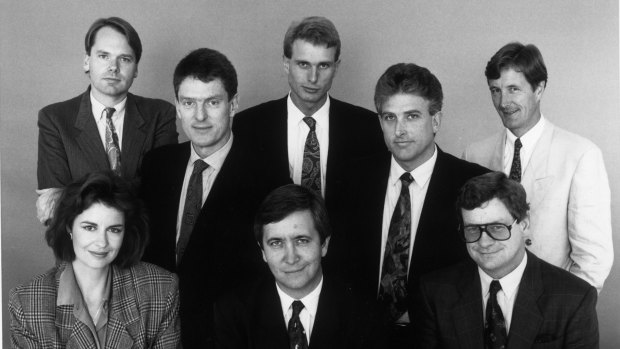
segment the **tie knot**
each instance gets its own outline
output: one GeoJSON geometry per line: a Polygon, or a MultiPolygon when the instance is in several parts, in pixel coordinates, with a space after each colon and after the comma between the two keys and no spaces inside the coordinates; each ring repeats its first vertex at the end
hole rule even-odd
{"type": "Polygon", "coordinates": [[[298,316],[303,309],[304,308],[304,304],[299,300],[295,300],[292,304],[293,313],[292,317],[298,316]]]}
{"type": "Polygon", "coordinates": [[[490,285],[490,291],[491,295],[496,295],[498,291],[502,289],[500,282],[497,280],[493,280],[490,285]]]}
{"type": "Polygon", "coordinates": [[[110,119],[113,115],[116,110],[113,108],[106,108],[104,109],[104,113],[106,117],[106,118],[110,119]]]}
{"type": "Polygon", "coordinates": [[[209,165],[203,161],[199,159],[194,162],[194,165],[193,174],[199,174],[203,172],[209,165]]]}
{"type": "Polygon", "coordinates": [[[517,151],[521,149],[522,145],[522,141],[521,143],[520,138],[517,138],[515,141],[514,146],[517,151]]]}
{"type": "Polygon", "coordinates": [[[304,117],[303,120],[309,127],[310,129],[310,131],[315,131],[316,121],[314,118],[310,117],[304,117]]]}
{"type": "Polygon", "coordinates": [[[403,186],[408,187],[414,180],[412,176],[409,172],[406,172],[402,174],[404,175],[399,176],[403,186]]]}

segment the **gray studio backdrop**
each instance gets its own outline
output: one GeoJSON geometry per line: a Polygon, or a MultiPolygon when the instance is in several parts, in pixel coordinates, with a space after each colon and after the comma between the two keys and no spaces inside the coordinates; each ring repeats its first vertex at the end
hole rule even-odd
{"type": "MultiPolygon", "coordinates": [[[[603,151],[611,185],[614,244],[619,249],[620,141],[618,47],[618,1],[537,0],[519,1],[375,1],[363,0],[313,1],[173,1],[151,0],[121,1],[25,1],[0,2],[0,93],[1,151],[2,305],[4,346],[8,347],[7,299],[9,290],[51,267],[54,263],[51,251],[43,242],[43,229],[35,218],[37,142],[37,111],[45,105],[74,97],[86,89],[88,81],[82,70],[84,33],[97,17],[121,16],[134,25],[143,40],[144,52],[132,93],[173,101],[172,72],[177,62],[191,50],[200,47],[216,48],[228,56],[238,70],[242,110],[265,100],[283,97],[288,91],[281,61],[283,35],[291,20],[311,15],[322,15],[331,18],[339,30],[343,44],[341,65],[331,92],[337,98],[371,109],[375,81],[389,65],[398,62],[413,62],[429,68],[443,84],[445,96],[444,120],[437,141],[444,151],[459,155],[467,144],[499,130],[502,123],[493,108],[483,73],[486,62],[505,43],[515,40],[536,44],[542,52],[549,71],[549,83],[542,102],[542,113],[555,124],[593,140],[603,151]]],[[[599,300],[598,307],[602,349],[620,346],[620,272],[614,266],[599,300]]]]}

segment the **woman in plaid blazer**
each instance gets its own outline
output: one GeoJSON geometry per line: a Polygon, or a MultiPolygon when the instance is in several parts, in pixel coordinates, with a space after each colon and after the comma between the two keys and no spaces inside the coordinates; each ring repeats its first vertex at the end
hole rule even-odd
{"type": "Polygon", "coordinates": [[[59,262],[56,267],[11,291],[9,304],[12,347],[21,348],[175,348],[180,346],[179,298],[178,281],[175,275],[151,264],[139,262],[148,239],[148,228],[142,205],[126,182],[110,173],[93,173],[68,186],[59,199],[52,222],[46,232],[46,239],[59,262]]]}

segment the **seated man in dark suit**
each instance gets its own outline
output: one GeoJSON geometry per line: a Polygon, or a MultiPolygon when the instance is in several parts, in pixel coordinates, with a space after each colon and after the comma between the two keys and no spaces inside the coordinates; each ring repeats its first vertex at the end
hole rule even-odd
{"type": "Polygon", "coordinates": [[[331,21],[322,17],[308,17],[299,22],[292,23],[285,35],[283,47],[283,62],[290,89],[288,96],[261,104],[239,113],[234,122],[233,131],[258,157],[262,165],[274,168],[277,175],[292,179],[294,183],[306,186],[323,194],[331,217],[337,201],[336,195],[338,186],[350,176],[345,165],[348,159],[385,151],[375,114],[363,108],[340,101],[328,94],[340,63],[340,52],[341,44],[338,32],[331,21]]]}
{"type": "Polygon", "coordinates": [[[39,130],[37,175],[40,198],[37,202],[39,219],[45,224],[51,212],[55,188],[61,188],[91,172],[111,170],[127,179],[136,181],[143,155],[150,150],[165,144],[177,143],[174,106],[162,100],[146,98],[127,93],[138,73],[138,65],[142,52],[141,41],[135,29],[126,21],[118,17],[100,18],[92,24],[85,37],[85,55],[83,68],[90,79],[90,85],[84,93],[72,99],[47,106],[39,112],[38,121],[39,130]]]}
{"type": "Polygon", "coordinates": [[[173,82],[175,90],[177,113],[189,142],[161,147],[150,152],[145,157],[142,169],[142,195],[147,205],[151,221],[151,238],[144,255],[144,260],[158,265],[178,274],[180,288],[182,339],[184,348],[207,348],[212,345],[212,309],[214,300],[225,290],[245,281],[264,269],[252,235],[252,217],[261,200],[272,188],[266,187],[267,180],[257,180],[256,174],[267,173],[247,169],[251,154],[243,153],[230,130],[232,119],[238,107],[237,76],[234,67],[223,54],[203,47],[192,52],[180,61],[174,72],[173,82]]]}
{"type": "Polygon", "coordinates": [[[321,260],[327,253],[331,235],[331,229],[323,201],[317,192],[295,184],[290,184],[279,188],[269,194],[258,210],[254,224],[255,237],[263,256],[273,276],[220,299],[215,306],[216,343],[218,348],[263,348],[267,349],[290,348],[346,348],[379,347],[370,343],[380,342],[381,334],[372,324],[368,304],[361,303],[350,290],[331,276],[323,274],[321,260]]]}
{"type": "Polygon", "coordinates": [[[385,142],[392,152],[366,158],[350,166],[352,177],[345,201],[341,206],[345,213],[338,217],[338,231],[345,233],[334,237],[332,244],[332,256],[340,260],[329,265],[345,265],[343,276],[349,277],[368,297],[379,299],[386,313],[386,321],[392,328],[393,347],[407,345],[411,331],[406,328],[411,324],[406,310],[410,295],[415,289],[420,275],[466,258],[467,254],[457,234],[458,222],[454,204],[459,188],[470,178],[489,171],[481,166],[464,161],[444,152],[435,145],[434,138],[441,125],[443,96],[440,82],[428,69],[412,64],[401,63],[391,66],[378,80],[375,92],[375,101],[385,142]]]}
{"type": "Polygon", "coordinates": [[[507,178],[502,172],[494,172],[471,179],[462,189],[457,204],[462,220],[461,236],[465,242],[471,259],[451,267],[422,277],[420,284],[420,292],[413,307],[416,342],[420,348],[571,348],[598,348],[598,327],[596,311],[597,291],[585,281],[540,259],[526,249],[525,241],[531,235],[526,192],[520,184],[507,178]]]}

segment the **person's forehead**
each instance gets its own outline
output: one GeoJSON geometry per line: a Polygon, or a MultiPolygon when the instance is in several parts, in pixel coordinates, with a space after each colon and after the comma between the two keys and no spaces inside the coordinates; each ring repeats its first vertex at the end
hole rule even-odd
{"type": "Polygon", "coordinates": [[[194,76],[188,76],[182,80],[179,86],[179,97],[198,98],[207,98],[217,96],[227,97],[227,93],[221,78],[213,78],[212,80],[205,82],[194,76]]]}
{"type": "Polygon", "coordinates": [[[308,210],[304,210],[302,211],[296,211],[291,213],[281,220],[277,222],[270,223],[264,226],[263,231],[264,231],[263,240],[274,238],[291,239],[301,236],[308,236],[313,237],[318,236],[318,232],[316,230],[314,220],[310,211],[308,210]]]}
{"type": "Polygon", "coordinates": [[[327,47],[327,44],[315,44],[309,41],[302,38],[300,38],[293,41],[292,48],[292,56],[296,56],[300,55],[307,56],[314,56],[326,58],[335,59],[336,50],[335,46],[331,47],[327,47]]]}
{"type": "Polygon", "coordinates": [[[462,216],[464,222],[481,223],[498,222],[504,219],[510,219],[511,215],[505,204],[499,198],[494,198],[471,210],[461,209],[462,216]]]}

